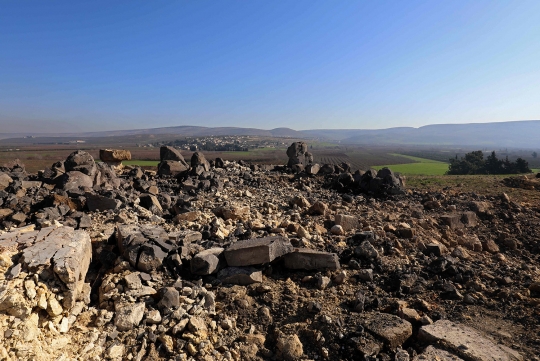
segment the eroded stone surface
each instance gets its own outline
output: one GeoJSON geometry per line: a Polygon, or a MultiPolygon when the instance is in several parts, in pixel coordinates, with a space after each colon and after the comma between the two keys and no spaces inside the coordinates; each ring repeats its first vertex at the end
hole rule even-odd
{"type": "Polygon", "coordinates": [[[364,319],[362,321],[363,326],[369,331],[385,340],[392,349],[402,345],[412,334],[412,327],[411,323],[391,314],[375,312],[366,314],[364,319]]]}
{"type": "Polygon", "coordinates": [[[22,249],[21,263],[24,268],[41,275],[46,278],[55,275],[62,281],[66,291],[63,303],[65,308],[70,309],[78,299],[83,288],[85,277],[92,258],[92,249],[89,235],[83,231],[77,231],[70,227],[63,227],[55,228],[51,227],[29,233],[13,232],[0,241],[0,247],[22,249]]]}
{"type": "Polygon", "coordinates": [[[448,320],[439,320],[433,324],[424,326],[419,330],[419,337],[429,342],[437,342],[461,357],[468,361],[520,361],[524,359],[519,353],[505,346],[496,344],[492,339],[469,327],[452,322],[448,320]]]}

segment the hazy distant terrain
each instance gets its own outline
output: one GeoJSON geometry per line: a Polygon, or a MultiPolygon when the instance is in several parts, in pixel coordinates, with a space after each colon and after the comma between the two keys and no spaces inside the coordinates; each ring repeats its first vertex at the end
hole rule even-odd
{"type": "Polygon", "coordinates": [[[75,133],[59,133],[53,134],[36,133],[16,134],[0,133],[0,139],[21,138],[28,136],[43,138],[62,137],[66,138],[73,137],[84,138],[105,137],[142,136],[159,135],[199,136],[249,135],[271,137],[310,138],[324,139],[347,144],[374,145],[426,145],[449,146],[494,147],[498,149],[503,147],[536,149],[539,145],[540,125],[539,119],[529,121],[522,121],[487,123],[455,124],[441,124],[424,126],[419,128],[404,127],[374,130],[358,129],[319,129],[298,131],[290,128],[277,128],[269,130],[253,128],[184,126],[144,129],[75,133]]]}

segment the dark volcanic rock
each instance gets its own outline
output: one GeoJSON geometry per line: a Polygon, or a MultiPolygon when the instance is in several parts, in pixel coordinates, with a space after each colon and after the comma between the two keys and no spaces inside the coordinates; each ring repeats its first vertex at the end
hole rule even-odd
{"type": "Polygon", "coordinates": [[[94,177],[96,170],[96,166],[95,162],[93,158],[89,153],[82,151],[75,151],[68,156],[65,161],[64,164],[66,172],[70,172],[75,171],[83,173],[91,177],[94,177]]]}

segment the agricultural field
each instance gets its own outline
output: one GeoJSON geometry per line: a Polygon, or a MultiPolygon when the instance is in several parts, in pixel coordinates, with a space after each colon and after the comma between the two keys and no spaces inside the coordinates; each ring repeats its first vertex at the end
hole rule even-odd
{"type": "Polygon", "coordinates": [[[372,168],[379,169],[386,167],[391,169],[395,172],[400,173],[406,175],[444,175],[448,168],[448,163],[443,162],[429,159],[411,156],[398,154],[392,154],[394,155],[406,158],[413,162],[409,163],[403,164],[391,164],[380,166],[375,166],[372,168]]]}
{"type": "Polygon", "coordinates": [[[321,164],[339,164],[343,162],[350,164],[353,171],[356,170],[366,170],[375,166],[381,166],[387,164],[402,164],[411,163],[410,159],[394,154],[392,154],[390,149],[379,148],[349,147],[340,147],[336,149],[327,149],[313,150],[314,157],[314,161],[321,164]]]}
{"type": "MultiPolygon", "coordinates": [[[[135,136],[90,138],[83,139],[84,143],[68,144],[73,139],[55,138],[6,139],[0,141],[0,165],[7,164],[17,159],[24,164],[29,172],[35,172],[50,166],[55,162],[63,160],[72,152],[79,149],[89,152],[95,159],[99,159],[99,149],[108,148],[116,148],[130,150],[133,160],[124,163],[128,165],[138,165],[146,167],[156,167],[159,161],[159,147],[151,145],[158,142],[170,140],[178,137],[178,135],[155,136],[151,135],[139,135],[135,136]]],[[[465,150],[424,148],[418,147],[398,148],[350,145],[346,145],[316,140],[306,140],[309,150],[314,156],[314,161],[321,164],[327,163],[332,164],[349,163],[353,170],[365,170],[371,168],[379,169],[386,166],[397,172],[407,175],[443,175],[448,168],[447,160],[465,150]]],[[[275,148],[257,148],[246,151],[204,151],[205,156],[210,160],[219,157],[226,160],[235,161],[241,160],[252,163],[282,165],[287,164],[286,146],[275,148]]],[[[298,139],[284,138],[269,138],[259,137],[261,143],[267,140],[278,141],[289,144],[298,139]]],[[[511,156],[520,155],[524,157],[532,151],[512,151],[511,156]]],[[[528,157],[531,167],[540,168],[540,163],[535,167],[535,159],[530,153],[528,157]]],[[[189,161],[193,151],[181,150],[182,155],[189,161]]]]}
{"type": "MultiPolygon", "coordinates": [[[[63,144],[55,143],[53,138],[45,142],[30,144],[37,139],[25,139],[19,144],[12,140],[0,141],[0,165],[6,164],[17,159],[26,166],[27,171],[34,172],[50,166],[55,162],[63,160],[72,152],[76,150],[83,150],[89,152],[95,159],[99,159],[99,149],[108,148],[117,148],[130,150],[133,160],[125,163],[129,165],[156,166],[159,160],[159,147],[138,147],[134,141],[143,141],[135,136],[128,139],[113,137],[107,143],[103,138],[95,139],[87,139],[86,143],[76,144],[63,144]]],[[[343,146],[326,142],[308,141],[309,151],[313,153],[315,162],[337,164],[344,162],[350,163],[353,169],[368,169],[371,165],[400,164],[411,162],[407,158],[390,154],[392,150],[381,148],[368,148],[356,146],[343,146]]],[[[280,148],[258,148],[247,151],[234,151],[222,152],[208,151],[203,152],[208,159],[214,159],[218,157],[232,161],[242,161],[265,164],[283,165],[287,163],[286,147],[280,148]]],[[[193,152],[182,150],[181,152],[188,161],[193,152]]],[[[145,137],[144,141],[152,140],[145,137]]],[[[286,140],[292,143],[294,139],[286,140]]]]}

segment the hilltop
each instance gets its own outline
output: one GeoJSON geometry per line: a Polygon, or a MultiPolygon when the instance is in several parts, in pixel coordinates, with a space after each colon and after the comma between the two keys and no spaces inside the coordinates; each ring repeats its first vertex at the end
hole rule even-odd
{"type": "Polygon", "coordinates": [[[14,134],[0,133],[0,139],[35,137],[45,138],[58,137],[69,138],[119,137],[141,135],[213,136],[238,135],[250,135],[254,136],[323,139],[348,144],[377,145],[414,145],[500,147],[518,148],[525,149],[538,147],[538,140],[536,135],[540,133],[540,120],[531,120],[529,121],[517,121],[486,123],[454,124],[436,124],[423,126],[418,128],[408,127],[400,127],[385,129],[328,129],[296,130],[289,128],[277,128],[268,130],[255,128],[184,126],[127,130],[103,131],[75,133],[63,132],[53,133],[36,133],[14,134]]]}

